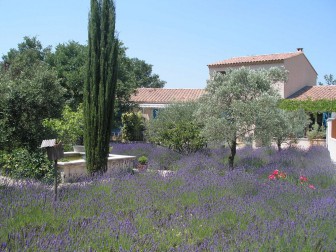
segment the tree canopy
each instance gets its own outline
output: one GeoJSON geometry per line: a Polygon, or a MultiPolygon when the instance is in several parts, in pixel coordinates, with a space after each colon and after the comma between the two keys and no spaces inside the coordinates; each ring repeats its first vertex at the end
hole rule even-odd
{"type": "MultiPolygon", "coordinates": [[[[34,148],[40,144],[40,140],[50,135],[46,128],[41,124],[43,120],[49,118],[60,118],[62,109],[66,103],[74,111],[83,101],[83,92],[87,60],[87,46],[74,41],[58,44],[53,52],[50,46],[44,47],[36,37],[26,37],[14,48],[10,49],[0,62],[0,147],[9,150],[18,146],[34,148]]],[[[159,79],[158,75],[152,73],[152,66],[142,60],[129,58],[126,54],[127,48],[120,42],[118,54],[119,63],[116,96],[116,114],[119,121],[116,126],[120,124],[121,114],[129,110],[132,105],[129,100],[131,96],[138,87],[162,87],[165,82],[159,79]]]]}
{"type": "MultiPolygon", "coordinates": [[[[328,75],[327,73],[325,76],[324,74],[324,79],[326,83],[324,84],[329,85],[336,85],[336,79],[333,78],[335,77],[331,74],[328,75]]],[[[325,85],[321,82],[319,82],[319,85],[325,85]]]]}
{"type": "Polygon", "coordinates": [[[110,133],[111,135],[114,106],[115,104],[115,92],[117,83],[118,65],[118,51],[119,44],[115,30],[115,9],[113,0],[102,0],[104,1],[91,0],[88,30],[88,56],[86,77],[84,87],[84,140],[86,155],[86,168],[90,174],[105,172],[107,169],[107,160],[109,151],[110,133]]]}
{"type": "Polygon", "coordinates": [[[272,68],[268,70],[254,70],[242,67],[242,68],[231,70],[224,74],[215,72],[211,77],[207,84],[206,93],[200,100],[200,107],[197,112],[198,116],[204,123],[203,136],[210,141],[228,142],[231,152],[229,159],[230,166],[233,167],[237,143],[238,139],[244,139],[253,138],[253,133],[258,130],[263,129],[264,122],[272,119],[267,106],[273,100],[278,100],[280,97],[272,86],[278,81],[285,81],[286,77],[284,69],[272,68]]]}
{"type": "Polygon", "coordinates": [[[23,42],[18,45],[18,49],[11,49],[8,54],[4,56],[0,66],[0,87],[1,91],[0,100],[0,119],[1,137],[0,141],[1,148],[9,150],[19,147],[26,147],[30,149],[34,149],[40,145],[42,139],[46,137],[48,133],[41,123],[46,118],[56,117],[60,116],[64,102],[63,96],[65,91],[60,84],[56,73],[45,61],[50,53],[50,47],[43,48],[40,42],[35,38],[31,38],[25,37],[23,42]]]}

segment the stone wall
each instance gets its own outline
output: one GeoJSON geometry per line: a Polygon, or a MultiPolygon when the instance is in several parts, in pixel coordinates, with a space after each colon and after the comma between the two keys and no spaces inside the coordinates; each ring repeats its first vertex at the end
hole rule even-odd
{"type": "MultiPolygon", "coordinates": [[[[86,163],[84,159],[78,159],[80,160],[76,160],[67,162],[58,162],[58,169],[60,173],[62,181],[63,182],[61,183],[70,182],[80,177],[88,176],[88,174],[86,168],[86,163]]],[[[136,158],[135,156],[131,156],[119,155],[110,154],[110,155],[108,159],[108,166],[106,174],[110,174],[116,169],[125,169],[125,170],[134,168],[134,162],[136,158]]]]}

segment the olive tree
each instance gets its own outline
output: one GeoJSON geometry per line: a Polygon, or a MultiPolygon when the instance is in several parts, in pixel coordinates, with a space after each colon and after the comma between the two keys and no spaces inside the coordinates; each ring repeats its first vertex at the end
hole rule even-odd
{"type": "Polygon", "coordinates": [[[303,137],[305,128],[310,124],[310,120],[308,115],[306,114],[304,110],[299,110],[289,111],[278,108],[278,103],[274,102],[268,105],[269,111],[272,115],[272,120],[265,122],[263,128],[255,133],[255,137],[263,143],[263,145],[270,145],[272,141],[275,141],[278,151],[282,151],[282,144],[284,143],[291,144],[292,142],[296,142],[298,137],[303,137]]]}
{"type": "Polygon", "coordinates": [[[254,70],[243,67],[236,69],[227,71],[226,75],[216,71],[207,82],[206,93],[200,100],[200,106],[197,112],[198,118],[204,123],[203,136],[210,141],[227,142],[230,148],[229,165],[233,169],[238,139],[254,139],[254,133],[259,130],[268,129],[266,121],[272,120],[272,114],[268,108],[268,104],[272,101],[276,101],[280,98],[274,86],[277,82],[286,80],[286,73],[283,69],[277,68],[254,70]]]}

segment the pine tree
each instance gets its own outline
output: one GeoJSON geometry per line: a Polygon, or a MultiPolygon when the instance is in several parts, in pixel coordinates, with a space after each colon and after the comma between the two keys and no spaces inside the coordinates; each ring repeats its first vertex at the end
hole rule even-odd
{"type": "Polygon", "coordinates": [[[116,85],[117,79],[117,70],[118,40],[115,34],[115,9],[113,0],[91,0],[91,8],[89,16],[88,39],[88,56],[87,75],[84,87],[84,120],[85,124],[84,133],[84,140],[86,152],[86,159],[87,169],[90,174],[106,172],[107,168],[107,158],[109,150],[109,143],[112,124],[116,85]]]}

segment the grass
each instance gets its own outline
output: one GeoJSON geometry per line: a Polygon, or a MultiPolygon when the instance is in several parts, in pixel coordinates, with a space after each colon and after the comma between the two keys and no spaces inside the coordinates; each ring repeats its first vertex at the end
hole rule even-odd
{"type": "MultiPolygon", "coordinates": [[[[125,173],[115,173],[112,178],[98,179],[87,185],[77,184],[61,188],[58,202],[52,202],[53,195],[51,190],[43,186],[30,185],[23,187],[0,186],[0,205],[3,210],[0,213],[0,251],[129,251],[329,251],[336,250],[336,231],[334,227],[336,220],[336,201],[335,197],[336,181],[336,167],[329,161],[327,151],[321,148],[302,151],[293,149],[279,153],[274,151],[243,149],[238,151],[239,158],[236,169],[231,172],[222,161],[226,151],[213,150],[188,156],[170,157],[169,152],[142,145],[130,145],[129,150],[123,145],[124,150],[141,154],[146,149],[150,165],[154,166],[160,158],[155,156],[162,152],[167,161],[177,169],[176,174],[164,178],[153,172],[132,175],[125,173]],[[275,168],[287,173],[286,180],[269,181],[268,176],[275,168]],[[310,189],[307,184],[301,185],[298,181],[299,175],[305,175],[316,186],[315,190],[310,189]]],[[[118,146],[114,146],[114,150],[118,151],[118,146]]]]}

